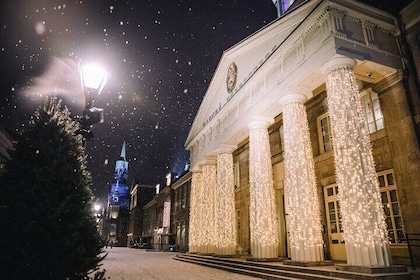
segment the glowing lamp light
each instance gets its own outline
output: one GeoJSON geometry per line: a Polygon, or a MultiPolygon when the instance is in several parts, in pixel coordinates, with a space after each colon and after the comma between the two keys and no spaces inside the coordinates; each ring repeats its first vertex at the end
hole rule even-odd
{"type": "Polygon", "coordinates": [[[85,108],[83,112],[83,115],[80,121],[81,123],[80,134],[81,132],[85,146],[86,142],[94,137],[93,133],[91,129],[94,124],[98,123],[102,123],[104,120],[104,116],[103,109],[99,108],[93,107],[93,98],[92,93],[99,95],[105,85],[108,76],[108,72],[104,68],[97,64],[88,64],[84,65],[79,65],[79,70],[82,87],[83,92],[85,96],[85,108]]]}
{"type": "Polygon", "coordinates": [[[101,92],[106,82],[108,76],[108,72],[101,66],[97,64],[87,64],[81,66],[80,72],[82,84],[82,86],[85,90],[85,88],[91,89],[98,90],[98,94],[101,92]]]}
{"type": "Polygon", "coordinates": [[[119,205],[111,205],[110,208],[110,217],[113,219],[117,219],[119,214],[119,205]]]}
{"type": "Polygon", "coordinates": [[[100,210],[101,206],[100,204],[95,204],[94,207],[95,212],[98,212],[100,210]]]}

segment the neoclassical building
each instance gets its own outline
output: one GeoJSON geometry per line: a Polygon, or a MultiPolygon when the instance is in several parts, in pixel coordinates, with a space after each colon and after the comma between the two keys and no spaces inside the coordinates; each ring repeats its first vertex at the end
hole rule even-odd
{"type": "Polygon", "coordinates": [[[224,255],[247,253],[254,259],[290,258],[297,262],[320,262],[326,259],[345,260],[350,266],[387,266],[408,261],[407,233],[419,233],[420,183],[419,131],[420,115],[419,95],[417,87],[419,78],[411,69],[418,65],[419,1],[413,1],[412,5],[403,11],[402,21],[383,11],[353,0],[313,0],[304,1],[276,20],[224,52],[194,121],[185,144],[190,153],[192,175],[189,232],[189,252],[194,253],[224,255]]]}

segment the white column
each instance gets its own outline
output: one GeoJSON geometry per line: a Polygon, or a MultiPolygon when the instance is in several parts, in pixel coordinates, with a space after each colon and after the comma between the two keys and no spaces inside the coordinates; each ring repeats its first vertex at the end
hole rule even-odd
{"type": "Polygon", "coordinates": [[[275,196],[273,186],[273,179],[269,138],[267,127],[271,123],[267,120],[257,120],[251,122],[248,126],[250,129],[249,143],[250,147],[249,164],[250,198],[250,217],[251,253],[254,258],[278,258],[278,236],[276,214],[275,196]]]}
{"type": "Polygon", "coordinates": [[[201,243],[200,244],[201,221],[200,217],[201,215],[200,208],[201,210],[201,200],[200,200],[202,181],[202,173],[201,168],[198,164],[192,168],[191,194],[190,195],[190,206],[189,229],[189,253],[198,253],[201,243]]]}
{"type": "Polygon", "coordinates": [[[215,156],[207,156],[203,163],[202,172],[202,191],[200,199],[201,201],[201,239],[202,241],[200,246],[199,253],[206,254],[214,254],[216,250],[216,233],[215,210],[215,198],[217,182],[216,171],[216,166],[217,162],[215,156]]]}
{"type": "Polygon", "coordinates": [[[339,57],[330,60],[321,68],[326,78],[327,97],[332,131],[336,173],[339,190],[341,213],[348,264],[359,266],[391,266],[391,259],[384,214],[382,206],[379,187],[370,142],[369,134],[365,120],[365,114],[362,108],[361,98],[353,71],[356,62],[352,59],[345,57],[339,57]]]}
{"type": "Polygon", "coordinates": [[[235,207],[234,179],[233,166],[233,157],[232,153],[235,147],[226,145],[222,145],[222,147],[217,150],[218,154],[217,159],[217,177],[216,200],[216,226],[217,236],[216,255],[232,255],[236,254],[236,230],[235,207]]]}
{"type": "Polygon", "coordinates": [[[319,262],[324,260],[323,248],[322,229],[320,214],[312,149],[310,138],[308,121],[305,107],[303,103],[306,99],[306,96],[301,94],[289,94],[279,100],[283,108],[283,118],[285,175],[285,200],[288,226],[290,234],[289,238],[291,251],[291,257],[293,261],[306,262],[319,262]]]}

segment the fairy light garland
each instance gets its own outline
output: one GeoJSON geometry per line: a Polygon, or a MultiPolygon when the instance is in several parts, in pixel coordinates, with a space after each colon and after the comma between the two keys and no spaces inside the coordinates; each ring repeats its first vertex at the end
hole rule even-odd
{"type": "Polygon", "coordinates": [[[200,239],[200,208],[201,210],[200,199],[201,187],[202,175],[201,170],[193,170],[192,176],[190,202],[190,207],[189,230],[189,252],[194,253],[198,253],[201,244],[200,239]]]}
{"type": "Polygon", "coordinates": [[[204,164],[202,168],[202,182],[201,189],[202,191],[200,195],[201,207],[200,211],[201,215],[200,220],[200,253],[209,254],[215,253],[216,243],[216,234],[215,211],[215,191],[217,182],[216,171],[216,160],[207,160],[204,164]]]}
{"type": "Polygon", "coordinates": [[[219,255],[232,255],[236,253],[236,237],[235,214],[234,176],[233,173],[233,155],[230,153],[223,152],[217,155],[217,169],[216,208],[216,220],[217,236],[216,253],[219,255]]]}
{"type": "Polygon", "coordinates": [[[322,229],[313,158],[308,122],[305,107],[302,102],[302,95],[298,96],[289,95],[285,97],[290,100],[284,100],[283,109],[284,140],[285,142],[285,191],[287,220],[289,231],[289,236],[292,260],[304,262],[316,262],[323,261],[323,248],[322,229]]]}
{"type": "Polygon", "coordinates": [[[267,132],[268,121],[253,121],[248,126],[250,129],[250,135],[249,139],[250,143],[249,168],[250,184],[250,220],[251,242],[251,253],[254,258],[274,258],[278,257],[278,235],[275,208],[275,201],[273,185],[273,180],[270,148],[268,130],[267,132]]]}
{"type": "Polygon", "coordinates": [[[348,265],[367,266],[391,266],[391,261],[388,238],[377,178],[367,126],[365,122],[360,95],[352,68],[354,63],[343,63],[337,65],[336,61],[343,62],[343,58],[331,61],[325,65],[327,96],[333,139],[335,162],[342,218],[343,234],[346,244],[347,261],[348,265]]]}

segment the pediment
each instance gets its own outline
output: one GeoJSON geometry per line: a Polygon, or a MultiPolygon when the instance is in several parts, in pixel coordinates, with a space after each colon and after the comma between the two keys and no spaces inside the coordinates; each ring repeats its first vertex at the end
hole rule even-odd
{"type": "Polygon", "coordinates": [[[247,81],[258,71],[260,67],[287,39],[294,29],[298,28],[299,24],[304,21],[309,12],[314,8],[319,1],[310,1],[288,13],[259,30],[230,48],[223,52],[221,58],[195,118],[186,142],[186,147],[190,146],[205,134],[205,128],[218,117],[224,113],[224,107],[242,86],[247,81]],[[233,82],[228,76],[232,77],[232,74],[228,74],[230,67],[232,70],[232,65],[236,65],[237,71],[236,82],[232,91],[230,93],[228,81],[233,82]]]}

